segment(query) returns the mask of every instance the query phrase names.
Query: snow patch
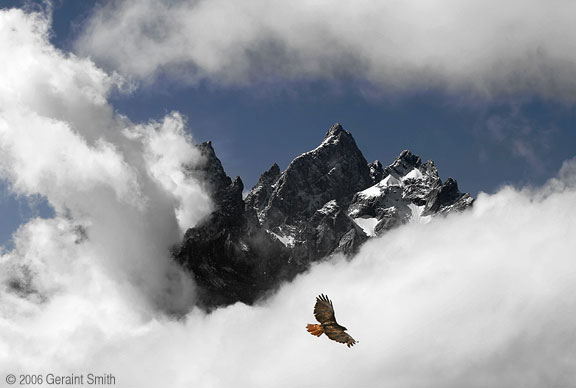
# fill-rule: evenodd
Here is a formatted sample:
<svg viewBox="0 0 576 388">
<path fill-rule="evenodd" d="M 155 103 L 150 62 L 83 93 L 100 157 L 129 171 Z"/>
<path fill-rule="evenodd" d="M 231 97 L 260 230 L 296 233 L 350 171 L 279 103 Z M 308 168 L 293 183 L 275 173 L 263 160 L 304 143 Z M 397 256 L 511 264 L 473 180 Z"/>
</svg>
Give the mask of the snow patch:
<svg viewBox="0 0 576 388">
<path fill-rule="evenodd" d="M 325 206 L 320 209 L 316 211 L 318 212 L 325 215 L 333 213 L 333 212 L 338 206 L 336 200 L 332 200 L 323 205 Z"/>
<path fill-rule="evenodd" d="M 430 222 L 432 217 L 431 215 L 426 216 L 422 216 L 423 212 L 424 212 L 425 206 L 418 206 L 412 203 L 408 205 L 408 206 L 411 211 L 412 214 L 409 220 L 410 223 L 415 223 L 426 224 Z"/>
<path fill-rule="evenodd" d="M 424 177 L 423 173 L 418 169 L 416 168 L 414 168 L 402 178 L 402 181 L 409 179 L 423 179 Z"/>
<path fill-rule="evenodd" d="M 295 240 L 293 236 L 281 236 L 269 230 L 266 230 L 267 233 L 274 236 L 277 239 L 285 246 L 289 248 L 293 248 L 294 246 Z"/>
<path fill-rule="evenodd" d="M 376 184 L 358 193 L 359 196 L 363 198 L 368 198 L 377 197 L 381 196 L 385 188 L 395 186 L 400 187 L 404 186 L 401 180 L 391 175 L 389 175 Z"/>
<path fill-rule="evenodd" d="M 363 198 L 367 198 L 376 197 L 380 196 L 382 193 L 382 189 L 378 184 L 375 185 L 370 187 L 369 188 L 362 191 L 357 195 L 361 196 Z"/>
<path fill-rule="evenodd" d="M 401 180 L 397 178 L 392 175 L 388 175 L 388 176 L 378 183 L 378 185 L 381 185 L 382 187 L 401 186 L 399 187 L 403 186 L 403 184 Z"/>
<path fill-rule="evenodd" d="M 359 217 L 361 218 L 354 218 L 353 220 L 368 236 L 372 237 L 376 236 L 375 232 L 375 228 L 378 223 L 378 219 L 376 218 L 365 218 Z"/>
</svg>

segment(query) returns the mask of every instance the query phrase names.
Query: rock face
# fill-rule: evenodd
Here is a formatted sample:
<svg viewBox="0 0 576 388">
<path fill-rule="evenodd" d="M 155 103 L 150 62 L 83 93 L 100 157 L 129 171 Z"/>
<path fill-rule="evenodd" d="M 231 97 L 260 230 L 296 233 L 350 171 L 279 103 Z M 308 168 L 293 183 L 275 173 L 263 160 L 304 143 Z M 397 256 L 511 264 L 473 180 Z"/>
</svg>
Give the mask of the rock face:
<svg viewBox="0 0 576 388">
<path fill-rule="evenodd" d="M 420 158 L 408 151 L 403 151 L 392 164 L 384 168 L 379 161 L 368 163 L 358 148 L 351 134 L 339 124 L 334 124 L 318 147 L 299 156 L 282 173 L 277 163 L 264 173 L 246 198 L 242 200 L 243 183 L 238 176 L 235 180 L 228 178 L 209 141 L 198 146 L 204 156 L 205 165 L 189 173 L 201 176 L 213 193 L 215 211 L 198 225 L 188 230 L 181 245 L 174 253 L 174 258 L 193 274 L 200 288 L 200 301 L 206 308 L 237 302 L 252 303 L 285 281 L 306 270 L 310 264 L 338 253 L 351 257 L 368 238 L 409 222 L 427 222 L 434 216 L 463 210 L 472 205 L 472 197 L 459 191 L 456 181 L 449 177 L 443 184 L 432 161 L 422 162 Z"/>
<path fill-rule="evenodd" d="M 280 241 L 272 238 L 259 226 L 255 211 L 245 205 L 242 198 L 243 184 L 239 176 L 232 181 L 225 173 L 219 160 L 216 156 L 210 142 L 198 145 L 205 160 L 204 165 L 190 173 L 202 177 L 211 190 L 216 208 L 212 214 L 195 227 L 187 230 L 181 246 L 174 251 L 174 258 L 193 274 L 200 289 L 200 302 L 206 307 L 229 304 L 239 301 L 250 303 L 266 291 L 272 289 L 277 279 L 287 276 L 282 274 L 292 267 L 287 265 L 288 257 L 285 247 Z"/>
<path fill-rule="evenodd" d="M 461 193 L 455 180 L 449 178 L 443 184 L 432 161 L 422 162 L 420 158 L 405 149 L 394 162 L 383 170 L 380 181 L 355 195 L 348 207 L 347 213 L 357 224 L 361 226 L 367 235 L 374 236 L 399 225 L 409 222 L 425 223 L 430 221 L 431 217 L 440 214 L 447 214 L 451 211 L 461 211 L 472 205 L 473 199 L 469 194 Z"/>
</svg>

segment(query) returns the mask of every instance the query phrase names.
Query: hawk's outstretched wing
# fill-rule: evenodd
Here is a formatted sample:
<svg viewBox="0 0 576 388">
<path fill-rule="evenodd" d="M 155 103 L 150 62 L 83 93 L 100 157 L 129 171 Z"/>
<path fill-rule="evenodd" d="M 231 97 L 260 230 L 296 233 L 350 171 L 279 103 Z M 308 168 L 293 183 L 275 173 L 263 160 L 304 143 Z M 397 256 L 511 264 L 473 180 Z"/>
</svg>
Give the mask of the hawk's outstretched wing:
<svg viewBox="0 0 576 388">
<path fill-rule="evenodd" d="M 324 327 L 324 332 L 329 338 L 333 340 L 341 343 L 345 343 L 348 347 L 353 346 L 356 342 L 351 336 L 344 331 L 342 329 L 339 325 L 328 325 Z"/>
<path fill-rule="evenodd" d="M 324 295 L 322 294 L 316 298 L 316 303 L 314 309 L 314 314 L 317 321 L 323 324 L 329 323 L 336 322 L 335 317 L 333 306 L 331 301 Z"/>
<path fill-rule="evenodd" d="M 345 332 L 346 328 L 338 324 L 336 321 L 333 305 L 329 298 L 326 295 L 322 294 L 317 297 L 314 309 L 314 313 L 315 317 L 320 324 L 308 324 L 306 328 L 312 335 L 319 336 L 324 333 L 330 339 L 340 343 L 343 343 L 350 347 L 357 343 L 350 335 Z"/>
</svg>

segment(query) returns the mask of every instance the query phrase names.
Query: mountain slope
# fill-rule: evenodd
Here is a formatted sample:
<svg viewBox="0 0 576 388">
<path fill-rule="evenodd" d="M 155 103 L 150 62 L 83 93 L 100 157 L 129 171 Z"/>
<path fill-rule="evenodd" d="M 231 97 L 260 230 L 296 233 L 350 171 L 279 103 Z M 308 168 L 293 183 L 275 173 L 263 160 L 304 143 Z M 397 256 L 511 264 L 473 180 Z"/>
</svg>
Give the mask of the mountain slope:
<svg viewBox="0 0 576 388">
<path fill-rule="evenodd" d="M 350 133 L 339 124 L 334 124 L 318 147 L 295 158 L 283 172 L 276 163 L 264 173 L 246 198 L 242 200 L 243 183 L 238 176 L 234 181 L 227 176 L 210 143 L 198 145 L 205 158 L 205 165 L 189 172 L 201 177 L 213 194 L 216 209 L 212 214 L 196 226 L 188 230 L 180 247 L 174 251 L 174 258 L 191 272 L 200 288 L 200 303 L 206 307 L 229 304 L 239 301 L 251 303 L 285 281 L 306 270 L 311 263 L 338 253 L 350 256 L 368 239 L 407 222 L 428 222 L 432 217 L 466 209 L 474 203 L 472 197 L 459 191 L 456 181 L 449 177 L 443 184 L 432 161 L 422 162 L 420 158 L 408 151 L 403 151 L 393 163 L 383 169 L 380 162 L 367 163 Z"/>
</svg>

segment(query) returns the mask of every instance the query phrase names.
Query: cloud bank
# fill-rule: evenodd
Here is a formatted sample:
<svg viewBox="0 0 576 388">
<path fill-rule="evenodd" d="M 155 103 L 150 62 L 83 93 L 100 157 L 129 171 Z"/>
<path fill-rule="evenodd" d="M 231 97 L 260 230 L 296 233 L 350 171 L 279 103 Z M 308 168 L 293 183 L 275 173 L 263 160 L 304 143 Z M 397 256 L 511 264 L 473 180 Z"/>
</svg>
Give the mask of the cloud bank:
<svg viewBox="0 0 576 388">
<path fill-rule="evenodd" d="M 424 225 L 410 224 L 368 242 L 352 261 L 341 259 L 321 263 L 282 288 L 275 296 L 253 307 L 237 304 L 208 314 L 191 307 L 191 301 L 181 298 L 192 285 L 167 259 L 166 249 L 179 238 L 183 225 L 192 224 L 207 212 L 210 204 L 199 183 L 181 173 L 183 163 L 198 163 L 198 157 L 183 131 L 184 122 L 176 112 L 157 122 L 135 124 L 115 114 L 105 98 L 118 81 L 88 60 L 61 53 L 46 42 L 47 22 L 41 15 L 0 10 L 0 52 L 12 60 L 0 62 L 0 172 L 18 194 L 45 196 L 56 211 L 54 219 L 35 219 L 22 226 L 14 237 L 14 249 L 0 256 L 0 373 L 114 374 L 119 387 L 319 387 L 516 387 L 571 386 L 576 379 L 576 346 L 574 337 L 576 300 L 576 160 L 566 162 L 558 176 L 539 189 L 505 188 L 493 195 L 481 194 L 472 210 Z M 315 296 L 322 292 L 333 298 L 338 319 L 360 343 L 352 349 L 306 333 L 305 324 L 313 322 L 312 308 Z M 188 311 L 177 320 L 168 311 Z"/>
<path fill-rule="evenodd" d="M 145 0 L 137 2 L 108 1 L 89 18 L 76 45 L 78 52 L 91 56 L 98 62 L 140 80 L 149 81 L 151 77 L 166 76 L 193 84 L 205 80 L 224 85 L 243 85 L 271 79 L 300 80 L 333 80 L 344 76 L 375 84 L 387 92 L 410 92 L 414 90 L 438 89 L 456 93 L 470 93 L 484 98 L 525 94 L 573 102 L 576 89 L 576 30 L 572 15 L 576 14 L 576 4 L 569 0 L 557 0 L 552 3 L 542 0 L 513 0 L 494 4 L 476 0 L 420 1 L 305 1 L 251 0 L 242 2 L 222 0 L 198 1 L 159 1 Z"/>
<path fill-rule="evenodd" d="M 26 196 L 44 196 L 55 210 L 56 218 L 48 220 L 37 219 L 21 227 L 14 238 L 15 250 L 2 257 L 2 277 L 17 290 L 45 296 L 89 283 L 92 276 L 105 276 L 116 282 L 118 287 L 127 288 L 142 296 L 142 303 L 165 303 L 168 309 L 180 305 L 177 288 L 192 287 L 169 260 L 169 247 L 177 241 L 184 231 L 210 210 L 210 200 L 195 180 L 185 175 L 182 166 L 198 163 L 201 157 L 185 133 L 183 117 L 176 113 L 168 115 L 158 122 L 135 124 L 116 114 L 107 101 L 107 96 L 121 81 L 118 77 L 108 75 L 88 60 L 59 52 L 47 42 L 49 23 L 42 14 L 26 14 L 16 9 L 0 12 L 0 51 L 4 59 L 0 65 L 0 176 L 6 180 L 15 194 Z M 170 307 L 165 297 L 175 303 Z"/>
<path fill-rule="evenodd" d="M 3 352 L 2 365 L 11 370 L 69 373 L 114 373 L 118 386 L 293 387 L 335 386 L 456 387 L 515 387 L 570 386 L 574 380 L 576 356 L 573 335 L 576 320 L 571 312 L 576 308 L 576 264 L 572 256 L 576 245 L 572 237 L 576 229 L 576 162 L 569 163 L 558 178 L 537 191 L 505 189 L 494 195 L 481 195 L 472 211 L 426 225 L 411 224 L 368 243 L 352 261 L 338 260 L 321 264 L 281 289 L 273 298 L 254 307 L 238 304 L 207 314 L 195 309 L 178 321 L 154 311 L 140 311 L 130 304 L 130 294 L 103 292 L 108 282 L 105 277 L 83 284 L 83 288 L 3 318 L 0 339 L 9 351 Z M 328 293 L 334 300 L 338 318 L 360 342 L 352 350 L 323 338 L 311 337 L 303 326 L 312 320 L 313 298 L 320 292 Z M 86 288 L 99 287 L 98 298 L 85 299 Z"/>
</svg>

